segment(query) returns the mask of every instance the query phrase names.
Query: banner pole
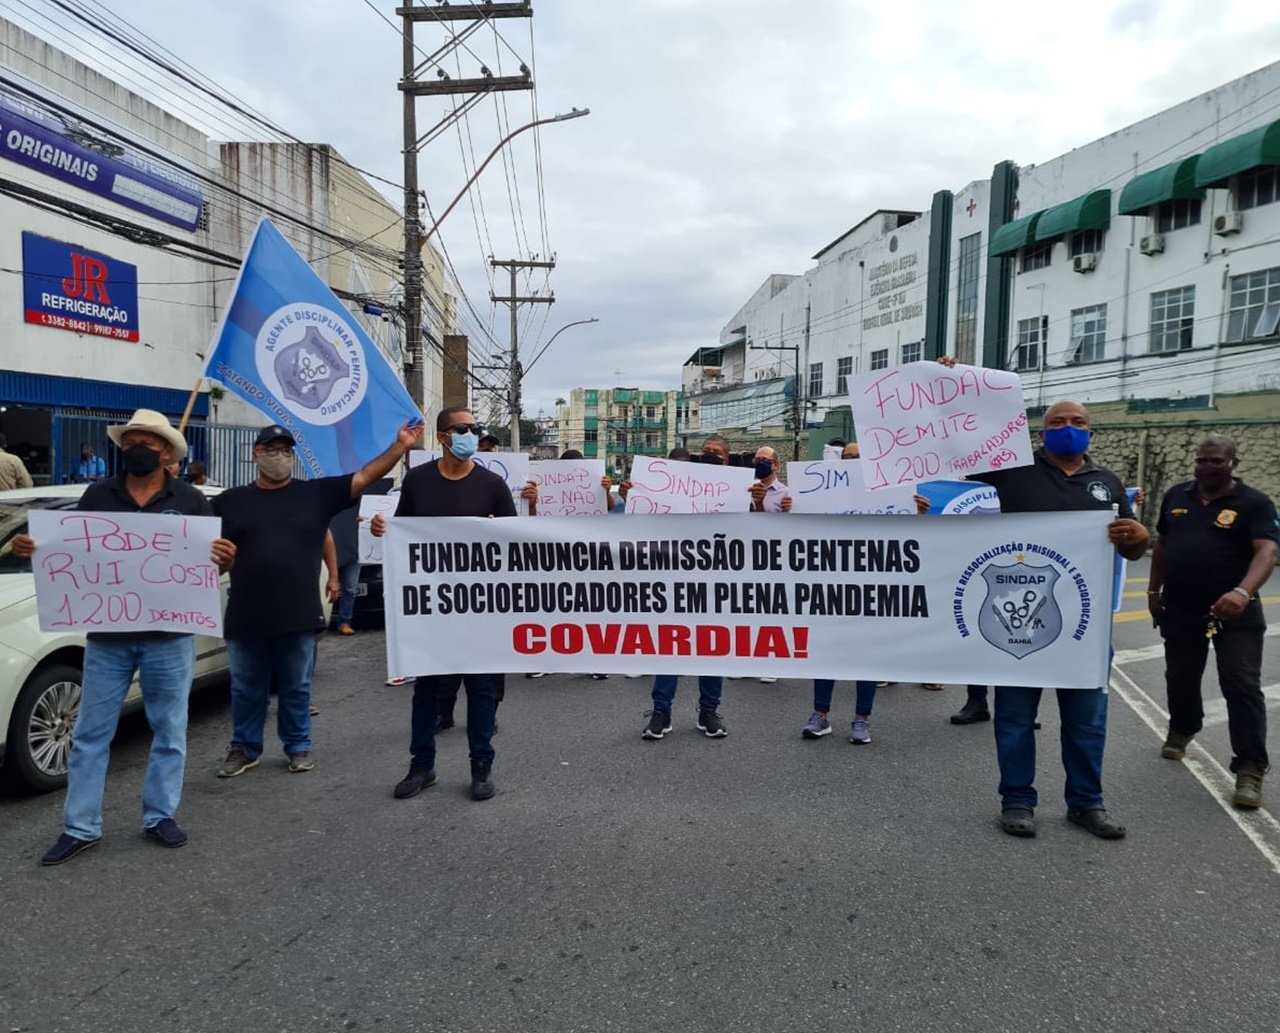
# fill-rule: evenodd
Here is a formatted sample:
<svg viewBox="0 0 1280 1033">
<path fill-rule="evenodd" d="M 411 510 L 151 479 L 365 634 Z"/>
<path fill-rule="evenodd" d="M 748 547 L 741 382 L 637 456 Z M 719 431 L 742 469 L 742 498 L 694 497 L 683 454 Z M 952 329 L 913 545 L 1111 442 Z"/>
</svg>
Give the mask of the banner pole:
<svg viewBox="0 0 1280 1033">
<path fill-rule="evenodd" d="M 184 411 L 177 429 L 179 434 L 184 433 L 204 378 L 203 376 L 197 379 L 190 394 Z"/>
</svg>

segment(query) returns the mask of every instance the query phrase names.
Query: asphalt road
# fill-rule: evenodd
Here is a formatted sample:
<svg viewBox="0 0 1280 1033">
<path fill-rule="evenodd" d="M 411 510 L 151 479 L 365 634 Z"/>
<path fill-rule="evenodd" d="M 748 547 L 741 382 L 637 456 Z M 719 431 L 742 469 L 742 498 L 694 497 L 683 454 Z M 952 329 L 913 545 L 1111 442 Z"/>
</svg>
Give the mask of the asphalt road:
<svg viewBox="0 0 1280 1033">
<path fill-rule="evenodd" d="M 955 728 L 945 720 L 964 698 L 959 686 L 935 693 L 906 683 L 881 690 L 867 747 L 834 735 L 813 743 L 798 737 L 810 704 L 808 683 L 730 681 L 722 709 L 732 735 L 713 742 L 695 732 L 693 684 L 681 685 L 674 732 L 659 743 L 641 741 L 648 681 L 512 677 L 500 715 L 495 800 L 471 803 L 462 728 L 441 736 L 440 785 L 407 802 L 390 797 L 407 764 L 408 688 L 384 687 L 381 633 L 324 641 L 317 680 L 316 771 L 292 776 L 279 755 L 234 781 L 213 777 L 229 731 L 225 691 L 205 692 L 193 705 L 187 786 L 180 817 L 192 836 L 186 849 L 166 852 L 140 836 L 139 792 L 149 737 L 140 719 L 125 722 L 107 788 L 104 844 L 60 869 L 36 865 L 59 831 L 61 795 L 0 800 L 0 1031 L 548 1031 L 1139 1031 L 1264 1031 L 1280 1029 L 1280 785 L 1267 785 L 1271 810 L 1248 815 L 1231 811 L 1225 715 L 1218 701 L 1185 764 L 1160 760 L 1162 680 L 1157 638 L 1141 614 L 1144 567 L 1138 566 L 1119 622 L 1107 765 L 1108 806 L 1131 830 L 1124 842 L 1103 842 L 1064 822 L 1053 697 L 1043 705 L 1040 837 L 1024 842 L 1000 834 L 991 725 Z M 1265 675 L 1273 718 L 1280 695 L 1280 662 L 1272 637 Z M 853 686 L 838 684 L 834 718 L 847 731 Z"/>
</svg>

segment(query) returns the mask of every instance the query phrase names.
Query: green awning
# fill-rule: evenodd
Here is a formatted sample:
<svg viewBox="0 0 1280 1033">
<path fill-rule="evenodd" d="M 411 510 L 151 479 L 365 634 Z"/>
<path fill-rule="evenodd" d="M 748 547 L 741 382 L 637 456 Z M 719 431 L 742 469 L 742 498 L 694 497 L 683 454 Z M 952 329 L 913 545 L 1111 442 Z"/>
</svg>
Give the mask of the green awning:
<svg viewBox="0 0 1280 1033">
<path fill-rule="evenodd" d="M 1072 233 L 1088 230 L 1104 230 L 1109 227 L 1110 215 L 1111 193 L 1109 189 L 1096 190 L 1045 210 L 1036 226 L 1035 237 L 1037 242 L 1055 241 Z"/>
<path fill-rule="evenodd" d="M 1276 121 L 1245 134 L 1231 138 L 1208 149 L 1200 157 L 1196 172 L 1196 186 L 1201 187 L 1223 187 L 1231 177 L 1259 167 L 1280 165 L 1280 121 Z"/>
<path fill-rule="evenodd" d="M 992 235 L 989 248 L 989 256 L 999 256 L 1011 254 L 1034 243 L 1037 222 L 1043 213 L 1037 212 L 1030 215 L 1007 223 L 997 229 Z"/>
<path fill-rule="evenodd" d="M 1163 166 L 1138 176 L 1126 184 L 1119 197 L 1118 215 L 1145 215 L 1149 209 L 1167 201 L 1201 199 L 1204 195 L 1204 189 L 1196 185 L 1196 170 L 1201 156 L 1195 155 Z"/>
</svg>

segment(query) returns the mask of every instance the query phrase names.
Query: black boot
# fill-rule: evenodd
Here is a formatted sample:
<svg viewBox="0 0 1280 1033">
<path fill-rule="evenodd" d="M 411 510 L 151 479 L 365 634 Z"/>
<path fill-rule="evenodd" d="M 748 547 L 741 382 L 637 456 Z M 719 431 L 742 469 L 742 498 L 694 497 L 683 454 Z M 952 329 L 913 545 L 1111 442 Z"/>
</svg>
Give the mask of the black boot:
<svg viewBox="0 0 1280 1033">
<path fill-rule="evenodd" d="M 975 698 L 971 696 L 960 710 L 950 717 L 950 723 L 957 725 L 966 725 L 990 720 L 990 712 L 985 698 Z"/>
<path fill-rule="evenodd" d="M 496 791 L 491 779 L 491 766 L 472 765 L 471 797 L 477 801 L 487 800 L 493 797 Z"/>
</svg>

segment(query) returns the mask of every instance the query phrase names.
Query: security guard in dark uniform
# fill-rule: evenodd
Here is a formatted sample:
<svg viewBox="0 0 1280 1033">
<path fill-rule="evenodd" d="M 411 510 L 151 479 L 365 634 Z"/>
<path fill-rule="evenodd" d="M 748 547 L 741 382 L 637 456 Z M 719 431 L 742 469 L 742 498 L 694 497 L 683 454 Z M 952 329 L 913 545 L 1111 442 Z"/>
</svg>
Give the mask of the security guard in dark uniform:
<svg viewBox="0 0 1280 1033">
<path fill-rule="evenodd" d="M 1149 608 L 1164 639 L 1169 726 L 1161 756 L 1180 761 L 1191 739 L 1203 726 L 1201 682 L 1211 640 L 1214 648 L 1220 685 L 1226 702 L 1236 784 L 1232 804 L 1252 810 L 1261 806 L 1262 778 L 1268 767 L 1265 700 L 1261 688 L 1262 654 L 1266 623 L 1258 593 L 1276 565 L 1278 539 L 1276 509 L 1271 499 L 1235 477 L 1236 445 L 1230 437 L 1211 434 L 1197 447 L 1193 480 L 1173 487 L 1164 495 L 1157 527 L 1159 538 L 1154 549 L 1148 591 Z"/>
</svg>

